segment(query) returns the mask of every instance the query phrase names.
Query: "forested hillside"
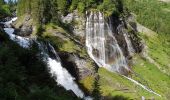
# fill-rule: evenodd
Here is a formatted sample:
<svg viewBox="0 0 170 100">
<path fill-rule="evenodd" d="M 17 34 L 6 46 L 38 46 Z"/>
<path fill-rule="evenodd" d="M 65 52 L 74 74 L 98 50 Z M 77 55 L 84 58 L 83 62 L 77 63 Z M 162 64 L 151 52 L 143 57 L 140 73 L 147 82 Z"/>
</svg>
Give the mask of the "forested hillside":
<svg viewBox="0 0 170 100">
<path fill-rule="evenodd" d="M 166 2 L 161 0 L 19 0 L 15 1 L 11 0 L 0 0 L 0 90 L 0 100 L 169 100 L 170 96 L 170 23 L 170 2 Z"/>
</svg>

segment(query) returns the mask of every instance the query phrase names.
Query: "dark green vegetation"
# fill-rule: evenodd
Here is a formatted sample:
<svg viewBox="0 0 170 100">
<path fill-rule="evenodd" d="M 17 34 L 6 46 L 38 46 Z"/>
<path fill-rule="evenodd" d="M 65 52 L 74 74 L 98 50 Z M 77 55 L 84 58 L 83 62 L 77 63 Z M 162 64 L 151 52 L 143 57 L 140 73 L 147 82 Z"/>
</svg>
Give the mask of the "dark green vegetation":
<svg viewBox="0 0 170 100">
<path fill-rule="evenodd" d="M 0 30 L 0 100 L 75 100 L 76 98 L 70 93 L 64 89 L 56 85 L 58 84 L 56 83 L 49 73 L 49 71 L 47 68 L 47 64 L 43 62 L 42 61 L 42 57 L 37 55 L 39 51 L 36 47 L 36 45 L 34 45 L 29 49 L 25 49 L 19 46 L 14 42 L 8 39 L 8 37 L 5 33 Z"/>
<path fill-rule="evenodd" d="M 6 5 L 4 1 L 5 0 L 0 0 L 0 18 L 2 18 L 6 16 L 10 15 L 10 9 L 9 5 Z"/>
<path fill-rule="evenodd" d="M 105 14 L 105 15 L 109 16 L 113 14 L 120 15 L 123 11 L 123 1 L 121 0 L 69 0 L 35 0 L 18 0 L 18 6 L 17 11 L 18 16 L 22 16 L 26 14 L 32 15 L 33 19 L 39 24 L 51 22 L 57 23 L 59 26 L 61 23 L 59 19 L 59 17 L 62 13 L 62 15 L 66 15 L 67 13 L 72 12 L 72 11 L 77 9 L 79 12 L 80 13 L 86 13 L 84 12 L 88 10 L 95 9 L 106 13 Z"/>
<path fill-rule="evenodd" d="M 16 1 L 12 0 L 9 0 L 8 3 L 3 0 L 0 0 L 0 18 L 2 18 L 12 16 L 12 13 L 15 12 L 16 6 Z"/>
</svg>

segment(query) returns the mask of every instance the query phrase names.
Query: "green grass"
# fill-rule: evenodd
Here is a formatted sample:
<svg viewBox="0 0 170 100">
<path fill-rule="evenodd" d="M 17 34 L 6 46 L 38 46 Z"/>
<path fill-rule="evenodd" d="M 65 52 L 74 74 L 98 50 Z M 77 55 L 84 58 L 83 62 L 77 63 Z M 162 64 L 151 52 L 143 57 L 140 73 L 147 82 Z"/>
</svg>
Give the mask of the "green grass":
<svg viewBox="0 0 170 100">
<path fill-rule="evenodd" d="M 129 10 L 137 15 L 137 21 L 147 27 L 158 33 L 164 33 L 169 34 L 170 26 L 170 12 L 166 10 L 170 10 L 170 3 L 167 3 L 159 2 L 159 0 L 124 0 Z"/>
<path fill-rule="evenodd" d="M 113 97 L 117 95 L 121 95 L 125 97 L 128 97 L 130 99 L 136 99 L 134 98 L 140 99 L 142 95 L 148 98 L 149 98 L 154 95 L 146 91 L 140 87 L 139 87 L 133 83 L 121 76 L 116 74 L 117 73 L 113 73 L 109 72 L 106 70 L 102 68 L 99 70 L 100 80 L 100 84 L 101 92 L 103 96 L 111 96 Z"/>
<path fill-rule="evenodd" d="M 164 71 L 166 72 L 164 73 L 170 74 L 170 61 L 169 63 L 170 59 L 170 38 L 167 37 L 170 37 L 170 34 L 164 34 L 156 36 L 146 36 L 145 34 L 141 33 L 140 32 L 141 38 L 143 38 L 144 39 L 147 46 L 148 46 L 149 56 L 150 56 L 161 66 L 161 70 Z"/>
<path fill-rule="evenodd" d="M 148 83 L 148 86 L 156 92 L 162 95 L 165 99 L 166 96 L 168 100 L 168 95 L 170 91 L 170 77 L 167 75 L 163 73 L 155 66 L 148 61 L 137 56 L 136 59 L 138 60 L 135 60 L 135 64 L 133 68 L 134 71 L 140 75 L 141 78 L 142 76 L 142 79 L 146 80 L 144 81 L 142 80 L 138 78 L 139 79 L 136 79 L 137 78 L 133 76 L 133 78 L 139 81 L 144 84 L 147 85 Z"/>
<path fill-rule="evenodd" d="M 89 92 L 91 93 L 93 91 L 93 87 L 94 81 L 94 79 L 95 81 L 94 76 L 88 76 L 83 79 L 79 81 L 81 82 L 79 83 L 83 84 L 83 85 L 88 91 Z"/>
<path fill-rule="evenodd" d="M 132 78 L 145 85 L 148 86 L 156 92 L 162 95 L 162 97 L 160 97 L 145 90 L 139 86 L 130 81 L 123 77 L 114 73 L 108 71 L 103 68 L 101 68 L 99 69 L 100 81 L 99 79 L 100 85 L 100 90 L 103 96 L 111 96 L 113 97 L 117 95 L 121 95 L 130 99 L 139 99 L 143 96 L 148 99 L 153 97 L 154 98 L 157 100 L 168 100 L 170 89 L 170 77 L 169 77 L 161 72 L 157 67 L 151 64 L 147 61 L 137 56 L 135 61 L 135 65 L 133 66 L 133 70 L 141 76 L 139 77 L 133 74 L 132 77 Z M 141 80 L 144 79 L 145 81 Z"/>
</svg>

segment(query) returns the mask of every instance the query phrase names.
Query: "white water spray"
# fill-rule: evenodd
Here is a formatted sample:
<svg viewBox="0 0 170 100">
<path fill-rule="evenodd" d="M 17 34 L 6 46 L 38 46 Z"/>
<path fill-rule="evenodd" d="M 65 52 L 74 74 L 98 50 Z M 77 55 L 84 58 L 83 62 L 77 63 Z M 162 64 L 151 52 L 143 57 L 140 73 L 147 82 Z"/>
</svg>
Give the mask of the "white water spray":
<svg viewBox="0 0 170 100">
<path fill-rule="evenodd" d="M 117 29 L 119 33 L 119 34 L 123 34 L 124 38 L 126 42 L 128 51 L 130 56 L 133 56 L 135 52 L 135 50 L 134 49 L 131 41 L 126 30 L 123 28 L 123 24 L 120 24 L 117 28 Z"/>
<path fill-rule="evenodd" d="M 50 70 L 51 75 L 56 77 L 56 79 L 55 79 L 58 84 L 62 86 L 67 90 L 72 90 L 78 97 L 82 98 L 84 97 L 84 93 L 79 89 L 78 85 L 74 82 L 75 78 L 73 78 L 65 68 L 63 68 L 60 62 L 60 58 L 59 57 L 52 46 L 49 44 L 47 45 L 49 45 L 49 49 L 52 51 L 53 55 L 54 57 L 55 55 L 55 58 L 51 58 L 47 53 L 47 60 L 48 66 Z"/>
<path fill-rule="evenodd" d="M 112 33 L 111 26 L 112 28 L 111 23 L 110 21 L 109 24 L 105 23 L 104 17 L 102 13 L 96 13 L 92 12 L 88 15 L 87 15 L 86 26 L 86 42 L 87 50 L 89 55 L 98 65 L 98 66 L 106 68 L 107 70 L 117 72 L 121 74 L 122 69 L 123 70 L 127 70 L 127 71 L 131 70 L 129 69 L 122 51 L 119 46 L 113 32 Z M 127 44 L 129 53 L 134 53 L 134 51 L 131 41 L 127 35 L 127 33 L 122 30 L 120 26 L 120 28 L 117 29 L 121 29 L 117 31 L 122 31 L 123 35 L 124 33 L 125 40 Z M 149 92 L 155 94 L 159 96 L 161 96 L 161 95 L 155 92 L 138 82 L 130 78 L 123 75 L 121 76 L 123 76 L 127 79 L 138 85 Z"/>
<path fill-rule="evenodd" d="M 129 70 L 129 68 L 127 66 L 126 60 L 124 56 L 123 57 L 123 53 L 120 48 L 115 37 L 114 36 L 114 32 L 113 34 L 109 24 L 105 23 L 104 16 L 103 14 L 99 12 L 100 13 L 95 13 L 91 12 L 90 15 L 87 16 L 86 27 L 86 45 L 89 56 L 101 67 L 101 66 L 104 67 L 109 70 L 113 72 L 117 72 L 122 73 L 122 70 Z"/>
</svg>

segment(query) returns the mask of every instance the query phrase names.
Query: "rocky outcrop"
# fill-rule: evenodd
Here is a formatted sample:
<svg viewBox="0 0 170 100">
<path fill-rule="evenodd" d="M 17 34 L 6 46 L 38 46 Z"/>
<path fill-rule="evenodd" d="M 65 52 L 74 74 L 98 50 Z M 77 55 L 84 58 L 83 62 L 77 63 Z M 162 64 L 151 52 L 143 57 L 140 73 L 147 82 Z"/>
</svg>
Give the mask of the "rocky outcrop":
<svg viewBox="0 0 170 100">
<path fill-rule="evenodd" d="M 84 16 L 77 13 L 79 12 L 76 10 L 74 11 L 72 12 L 74 13 L 70 13 L 66 16 L 61 17 L 63 23 L 68 24 L 70 25 L 70 29 L 72 30 L 74 35 L 79 37 L 84 38 L 85 36 L 85 24 L 86 20 Z"/>
<path fill-rule="evenodd" d="M 94 70 L 89 60 L 84 58 L 79 57 L 77 54 L 73 54 L 64 52 L 65 53 L 59 53 L 59 55 L 61 59 L 61 61 L 63 65 L 63 67 L 65 67 L 72 75 L 73 76 L 78 80 L 80 80 L 90 75 L 94 75 Z"/>
<path fill-rule="evenodd" d="M 13 28 L 14 26 L 16 30 L 15 30 L 14 34 L 16 34 L 22 36 L 28 36 L 32 34 L 34 32 L 32 31 L 36 31 L 35 30 L 33 23 L 33 20 L 32 20 L 30 15 L 21 16 L 24 18 L 22 19 L 23 18 L 19 18 L 19 20 L 13 24 Z"/>
<path fill-rule="evenodd" d="M 144 44 L 142 40 L 139 36 L 138 32 L 142 32 L 138 30 L 138 24 L 136 20 L 135 15 L 131 14 L 124 20 L 126 20 L 126 24 L 129 36 L 130 40 L 131 39 L 133 47 L 134 47 L 136 53 L 141 53 L 142 52 L 144 48 Z"/>
</svg>

